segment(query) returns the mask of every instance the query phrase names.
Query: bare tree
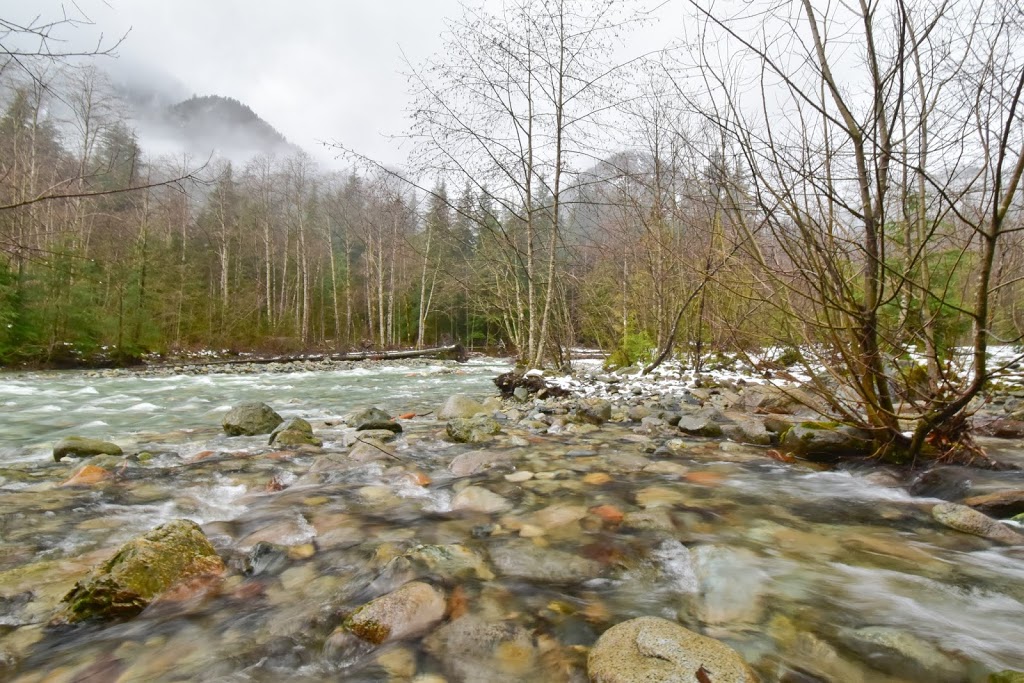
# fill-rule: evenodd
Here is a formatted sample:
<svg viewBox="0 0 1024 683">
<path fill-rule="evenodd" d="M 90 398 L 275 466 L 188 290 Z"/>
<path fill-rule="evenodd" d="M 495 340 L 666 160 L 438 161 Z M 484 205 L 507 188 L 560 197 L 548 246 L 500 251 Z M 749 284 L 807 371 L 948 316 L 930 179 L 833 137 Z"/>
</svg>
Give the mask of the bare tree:
<svg viewBox="0 0 1024 683">
<path fill-rule="evenodd" d="M 728 186 L 733 218 L 748 234 L 747 246 L 765 274 L 763 295 L 792 321 L 821 395 L 842 419 L 871 431 L 881 456 L 914 459 L 929 445 L 945 450 L 970 445 L 963 412 L 994 374 L 987 355 L 993 336 L 991 298 L 1001 286 L 995 267 L 1000 243 L 1014 230 L 1009 213 L 1024 168 L 1020 106 L 1024 77 L 1019 6 L 981 2 L 926 4 L 897 1 L 884 5 L 833 5 L 824 10 L 802 0 L 748 8 L 744 15 L 727 17 L 692 1 L 703 51 L 693 54 L 708 97 L 690 97 L 726 140 L 725 152 L 741 162 L 750 182 L 749 190 Z M 924 357 L 932 378 L 926 387 L 915 386 L 916 371 L 899 359 Z M 969 325 L 970 358 L 962 368 L 956 346 L 965 338 L 954 330 L 963 321 Z M 754 238 L 759 229 L 772 237 L 770 241 Z"/>
</svg>

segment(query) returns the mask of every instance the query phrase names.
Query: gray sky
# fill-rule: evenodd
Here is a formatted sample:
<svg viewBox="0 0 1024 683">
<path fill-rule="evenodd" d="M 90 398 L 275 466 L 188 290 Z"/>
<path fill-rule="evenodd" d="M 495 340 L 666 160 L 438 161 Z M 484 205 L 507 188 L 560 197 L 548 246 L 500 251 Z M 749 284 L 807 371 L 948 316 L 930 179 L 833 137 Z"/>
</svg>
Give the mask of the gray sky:
<svg viewBox="0 0 1024 683">
<path fill-rule="evenodd" d="M 387 163 L 402 163 L 405 154 L 383 134 L 402 132 L 407 101 L 402 52 L 415 64 L 438 50 L 445 17 L 460 14 L 459 0 L 92 0 L 77 0 L 77 4 L 96 24 L 78 32 L 95 40 L 101 30 L 110 40 L 131 29 L 115 63 L 100 60 L 107 69 L 133 72 L 155 81 L 168 77 L 180 83 L 185 94 L 234 96 L 296 143 L 326 162 L 334 154 L 319 147 L 318 140 L 337 140 Z M 71 14 L 75 5 L 57 0 L 0 0 L 0 16 L 25 22 L 35 17 L 58 18 L 64 5 Z M 665 38 L 665 27 L 660 27 L 658 40 Z"/>
</svg>

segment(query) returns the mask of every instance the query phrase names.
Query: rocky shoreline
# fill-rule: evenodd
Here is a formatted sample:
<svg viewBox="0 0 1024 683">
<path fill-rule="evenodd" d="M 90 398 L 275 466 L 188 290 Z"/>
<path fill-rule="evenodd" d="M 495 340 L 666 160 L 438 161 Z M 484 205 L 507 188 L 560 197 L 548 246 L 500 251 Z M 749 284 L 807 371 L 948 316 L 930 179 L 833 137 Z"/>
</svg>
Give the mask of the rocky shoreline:
<svg viewBox="0 0 1024 683">
<path fill-rule="evenodd" d="M 451 395 L 431 412 L 394 415 L 369 405 L 339 421 L 280 415 L 268 405 L 243 402 L 223 415 L 222 434 L 198 452 L 175 437 L 128 445 L 69 438 L 55 445 L 52 463 L 0 470 L 4 482 L 23 480 L 0 497 L 4 509 L 36 524 L 10 527 L 0 571 L 0 670 L 23 682 L 48 680 L 57 665 L 70 681 L 103 667 L 119 681 L 160 679 L 173 659 L 175 675 L 208 681 L 244 670 L 256 680 L 319 680 L 329 677 L 423 683 L 531 680 L 618 683 L 646 680 L 910 682 L 919 680 L 980 683 L 1021 680 L 993 630 L 980 654 L 913 621 L 858 613 L 858 572 L 873 571 L 867 584 L 877 593 L 893 571 L 925 583 L 924 601 L 951 585 L 992 582 L 987 565 L 963 561 L 974 552 L 1015 563 L 1024 544 L 1020 523 L 1003 521 L 1024 512 L 1021 474 L 946 467 L 912 473 L 847 459 L 836 427 L 815 421 L 793 394 L 754 382 L 689 377 L 662 383 L 594 372 L 548 380 L 509 398 Z M 108 534 L 135 505 L 169 506 L 176 511 L 198 510 L 196 486 L 224 485 L 245 490 L 228 519 L 194 524 L 186 514 L 113 547 L 100 534 L 62 563 L 38 559 L 67 544 L 66 533 Z M 153 628 L 171 635 L 108 648 L 93 639 L 127 621 L 141 634 Z M 219 634 L 199 647 L 182 619 Z M 127 510 L 107 519 L 94 506 L 105 500 Z M 1020 601 L 1024 594 L 999 577 L 994 584 Z M 139 565 L 161 580 L 140 582 Z M 838 485 L 835 502 L 817 497 Z M 549 382 L 569 395 L 547 396 Z"/>
</svg>

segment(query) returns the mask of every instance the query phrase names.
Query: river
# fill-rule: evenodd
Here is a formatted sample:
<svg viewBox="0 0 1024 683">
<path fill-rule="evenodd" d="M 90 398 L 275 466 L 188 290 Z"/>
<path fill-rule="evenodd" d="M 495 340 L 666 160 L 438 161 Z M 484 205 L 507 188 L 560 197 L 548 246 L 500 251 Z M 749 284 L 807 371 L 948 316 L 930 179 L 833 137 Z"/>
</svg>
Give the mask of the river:
<svg viewBox="0 0 1024 683">
<path fill-rule="evenodd" d="M 502 409 L 503 431 L 487 447 L 499 466 L 460 477 L 448 468 L 455 457 L 481 448 L 444 440 L 444 425 L 431 414 L 453 393 L 490 397 L 503 362 L 479 359 L 464 365 L 420 363 L 365 366 L 327 372 L 105 377 L 91 372 L 0 375 L 0 678 L 21 681 L 470 681 L 477 680 L 586 681 L 586 650 L 607 627 L 642 614 L 662 616 L 723 641 L 741 653 L 765 681 L 985 681 L 992 670 L 1024 669 L 1024 552 L 940 527 L 929 515 L 934 499 L 913 498 L 884 473 L 827 471 L 766 458 L 764 449 L 727 442 L 674 436 L 621 421 L 584 429 L 549 414 L 547 430 L 526 407 Z M 179 517 L 199 523 L 230 568 L 219 584 L 186 599 L 160 601 L 132 620 L 67 627 L 49 624 L 63 596 L 79 578 L 131 538 Z M 356 650 L 325 647 L 331 632 L 351 610 L 417 577 L 445 590 L 452 618 L 475 618 L 524 635 L 510 651 L 482 638 L 452 642 L 436 635 Z M 242 401 L 265 401 L 283 416 L 310 420 L 325 447 L 288 453 L 266 445 L 266 437 L 226 437 L 218 425 L 229 406 Z M 412 413 L 391 457 L 360 463 L 345 461 L 351 432 L 341 422 L 347 412 L 376 404 L 393 414 Z M 61 486 L 83 463 L 52 460 L 53 442 L 71 434 L 114 440 L 127 454 L 113 477 L 91 486 Z M 425 547 L 458 547 L 473 564 L 471 572 L 407 561 Z M 453 503 L 471 485 L 501 499 L 491 511 Z M 260 542 L 282 551 L 269 562 L 252 555 Z"/>
</svg>

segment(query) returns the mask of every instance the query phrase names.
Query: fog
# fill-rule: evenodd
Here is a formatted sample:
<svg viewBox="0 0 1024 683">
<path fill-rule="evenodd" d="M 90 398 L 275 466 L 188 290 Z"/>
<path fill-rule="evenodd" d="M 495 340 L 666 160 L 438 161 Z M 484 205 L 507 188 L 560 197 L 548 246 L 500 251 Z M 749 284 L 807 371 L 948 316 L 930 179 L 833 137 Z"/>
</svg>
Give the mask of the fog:
<svg viewBox="0 0 1024 683">
<path fill-rule="evenodd" d="M 387 164 L 404 163 L 408 152 L 395 137 L 405 129 L 408 106 L 405 59 L 416 65 L 440 49 L 446 18 L 461 14 L 460 0 L 391 0 L 379 3 L 326 0 L 283 1 L 279 0 L 183 0 L 163 4 L 148 0 L 79 0 L 74 5 L 53 0 L 0 0 L 0 17 L 26 25 L 36 19 L 50 21 L 66 16 L 88 19 L 91 24 L 60 30 L 57 48 L 111 46 L 124 37 L 114 56 L 94 60 L 127 94 L 137 112 L 135 123 L 147 152 L 173 152 L 176 144 L 152 119 L 156 111 L 194 95 L 217 95 L 233 98 L 246 105 L 292 143 L 306 150 L 327 166 L 338 166 L 335 150 L 323 147 L 323 142 L 339 142 Z M 673 34 L 670 21 L 634 37 L 633 43 L 644 50 L 666 44 Z M 665 6 L 652 2 L 667 17 Z"/>
</svg>

